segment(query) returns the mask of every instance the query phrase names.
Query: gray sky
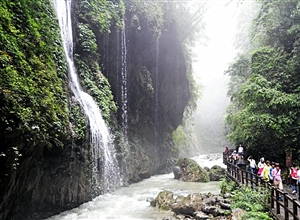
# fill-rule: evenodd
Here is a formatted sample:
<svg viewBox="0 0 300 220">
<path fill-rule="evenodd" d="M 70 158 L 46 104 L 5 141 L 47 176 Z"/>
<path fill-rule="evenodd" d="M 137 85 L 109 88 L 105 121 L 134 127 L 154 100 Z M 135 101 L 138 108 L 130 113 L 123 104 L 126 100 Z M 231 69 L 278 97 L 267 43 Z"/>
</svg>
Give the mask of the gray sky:
<svg viewBox="0 0 300 220">
<path fill-rule="evenodd" d="M 228 143 L 225 142 L 222 129 L 226 108 L 229 103 L 229 99 L 226 94 L 227 92 L 227 84 L 229 77 L 224 75 L 224 72 L 232 61 L 236 53 L 233 45 L 236 33 L 236 24 L 238 12 L 237 11 L 238 7 L 236 1 L 227 5 L 222 1 L 215 1 L 210 3 L 210 7 L 205 16 L 204 20 L 206 24 L 206 34 L 209 40 L 205 42 L 200 42 L 201 44 L 205 43 L 207 45 L 200 45 L 195 49 L 195 53 L 197 56 L 197 60 L 194 64 L 194 71 L 196 75 L 203 87 L 202 96 L 198 103 L 198 107 L 195 118 L 196 132 L 201 148 L 203 149 L 201 153 L 218 152 L 222 151 Z"/>
</svg>

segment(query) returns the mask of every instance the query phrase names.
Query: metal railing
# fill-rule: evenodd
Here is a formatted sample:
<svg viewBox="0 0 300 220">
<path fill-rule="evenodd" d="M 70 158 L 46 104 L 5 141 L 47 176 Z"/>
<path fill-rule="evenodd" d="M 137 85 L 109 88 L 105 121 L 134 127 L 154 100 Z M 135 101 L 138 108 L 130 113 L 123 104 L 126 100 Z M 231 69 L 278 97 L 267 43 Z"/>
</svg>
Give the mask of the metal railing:
<svg viewBox="0 0 300 220">
<path fill-rule="evenodd" d="M 284 190 L 276 189 L 270 183 L 265 181 L 264 179 L 259 176 L 248 171 L 230 162 L 227 155 L 223 153 L 223 162 L 227 167 L 227 176 L 232 180 L 238 184 L 247 186 L 254 190 L 258 189 L 258 187 L 264 187 L 270 189 L 270 195 L 269 208 L 274 217 L 278 219 L 282 219 L 287 220 L 291 219 L 296 220 L 300 220 L 300 204 L 297 199 L 292 197 L 286 192 Z"/>
</svg>

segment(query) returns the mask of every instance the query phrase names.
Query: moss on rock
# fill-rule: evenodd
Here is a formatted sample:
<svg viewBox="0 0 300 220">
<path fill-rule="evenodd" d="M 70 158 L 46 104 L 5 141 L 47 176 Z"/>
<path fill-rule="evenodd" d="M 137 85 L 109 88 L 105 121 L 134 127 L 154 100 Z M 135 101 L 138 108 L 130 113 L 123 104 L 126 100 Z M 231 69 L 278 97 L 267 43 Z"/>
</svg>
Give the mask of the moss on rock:
<svg viewBox="0 0 300 220">
<path fill-rule="evenodd" d="M 210 169 L 208 173 L 209 173 L 210 182 L 211 181 L 218 181 L 225 177 L 225 169 L 217 165 L 214 166 Z"/>
<path fill-rule="evenodd" d="M 157 196 L 154 201 L 151 202 L 151 205 L 156 207 L 160 209 L 161 210 L 168 211 L 172 209 L 171 206 L 175 201 L 174 197 L 172 192 L 167 190 L 163 190 L 165 191 L 160 192 Z"/>
<path fill-rule="evenodd" d="M 180 180 L 186 182 L 209 182 L 210 180 L 208 173 L 205 169 L 204 169 L 198 164 L 193 160 L 188 158 L 179 158 L 176 164 L 176 165 L 180 167 L 182 171 L 182 176 L 181 174 Z"/>
</svg>

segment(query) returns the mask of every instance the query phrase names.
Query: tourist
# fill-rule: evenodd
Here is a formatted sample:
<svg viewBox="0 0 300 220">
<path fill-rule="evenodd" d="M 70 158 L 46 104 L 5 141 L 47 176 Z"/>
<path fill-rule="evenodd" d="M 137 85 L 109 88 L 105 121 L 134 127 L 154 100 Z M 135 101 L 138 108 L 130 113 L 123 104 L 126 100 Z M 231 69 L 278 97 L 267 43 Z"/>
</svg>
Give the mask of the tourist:
<svg viewBox="0 0 300 220">
<path fill-rule="evenodd" d="M 300 170 L 299 168 L 297 174 L 298 188 L 298 193 L 299 191 L 298 196 L 298 200 L 300 200 Z"/>
<path fill-rule="evenodd" d="M 282 182 L 281 173 L 280 165 L 279 163 L 275 163 L 275 167 L 272 171 L 273 181 L 274 188 L 277 188 L 275 189 L 280 188 L 278 189 L 283 190 Z"/>
<path fill-rule="evenodd" d="M 293 163 L 291 168 L 290 171 L 291 182 L 292 192 L 293 196 L 295 193 L 296 195 L 298 191 L 297 187 L 298 181 L 298 170 L 295 164 Z"/>
<path fill-rule="evenodd" d="M 253 156 L 249 156 L 247 159 L 250 163 L 250 171 L 252 174 L 252 179 L 254 179 L 254 172 L 257 167 L 256 162 L 252 157 Z"/>
<path fill-rule="evenodd" d="M 243 156 L 244 152 L 244 150 L 241 144 L 240 144 L 238 148 L 238 155 Z"/>
<path fill-rule="evenodd" d="M 275 163 L 275 167 L 272 171 L 273 180 L 273 184 L 275 189 L 283 190 L 283 186 L 282 182 L 281 173 L 280 165 L 279 163 Z M 283 195 L 279 196 L 279 200 L 282 201 L 283 201 L 283 196 L 281 196 Z"/>
<path fill-rule="evenodd" d="M 236 151 L 235 149 L 231 155 L 232 162 L 233 162 L 235 166 L 237 162 L 237 156 L 238 156 Z"/>
<path fill-rule="evenodd" d="M 228 147 L 226 147 L 223 153 L 223 158 L 224 158 L 228 161 L 230 161 L 229 155 L 229 151 Z"/>
<path fill-rule="evenodd" d="M 229 152 L 229 150 L 227 146 L 224 151 L 225 154 L 228 154 Z"/>
<path fill-rule="evenodd" d="M 266 181 L 267 182 L 271 181 L 270 180 L 270 170 L 271 168 L 270 161 L 267 160 L 266 163 L 266 165 L 265 165 L 261 174 L 261 178 L 262 176 Z"/>
<path fill-rule="evenodd" d="M 273 184 L 273 179 L 272 170 L 275 169 L 275 162 L 271 162 L 270 175 L 270 183 Z"/>
<path fill-rule="evenodd" d="M 262 157 L 259 162 L 257 166 L 258 166 L 258 173 L 256 174 L 260 175 L 261 175 L 261 174 L 263 170 L 265 165 L 264 158 L 265 157 Z"/>
</svg>

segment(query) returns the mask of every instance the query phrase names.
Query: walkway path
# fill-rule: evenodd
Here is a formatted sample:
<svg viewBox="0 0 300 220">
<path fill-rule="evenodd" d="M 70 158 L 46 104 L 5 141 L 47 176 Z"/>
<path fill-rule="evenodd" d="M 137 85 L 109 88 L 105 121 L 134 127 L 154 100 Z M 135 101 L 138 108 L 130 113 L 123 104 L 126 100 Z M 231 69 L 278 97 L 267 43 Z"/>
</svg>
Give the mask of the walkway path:
<svg viewBox="0 0 300 220">
<path fill-rule="evenodd" d="M 293 195 L 292 192 L 291 187 L 287 185 L 283 185 L 284 189 L 282 190 L 275 189 L 271 185 L 266 183 L 260 176 L 254 175 L 255 179 L 252 179 L 252 175 L 249 171 L 245 170 L 246 166 L 247 165 L 241 164 L 245 166 L 238 165 L 238 166 L 232 164 L 223 156 L 223 161 L 227 168 L 227 175 L 238 184 L 245 184 L 246 186 L 250 186 L 254 191 L 257 186 L 265 186 L 270 189 L 270 193 L 271 193 L 270 197 L 269 206 L 270 210 L 274 217 L 274 219 L 287 220 L 293 219 L 294 220 L 300 220 L 300 201 L 298 201 L 298 195 Z M 282 197 L 283 201 L 280 200 L 280 197 Z"/>
</svg>

